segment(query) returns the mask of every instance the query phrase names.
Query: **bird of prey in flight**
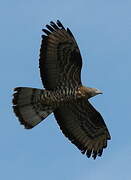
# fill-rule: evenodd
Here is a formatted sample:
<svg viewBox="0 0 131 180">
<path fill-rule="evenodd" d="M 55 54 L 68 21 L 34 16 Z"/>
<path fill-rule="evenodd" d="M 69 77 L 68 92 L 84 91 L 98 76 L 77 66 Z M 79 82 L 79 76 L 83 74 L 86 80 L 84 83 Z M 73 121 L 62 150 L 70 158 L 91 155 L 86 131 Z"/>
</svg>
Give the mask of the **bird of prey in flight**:
<svg viewBox="0 0 131 180">
<path fill-rule="evenodd" d="M 79 48 L 75 39 L 72 33 L 69 28 L 66 29 L 58 19 L 56 23 L 51 21 L 50 25 L 46 25 L 46 29 L 43 29 L 44 35 L 42 35 L 42 41 L 40 51 L 40 56 L 39 63 L 40 73 L 41 79 L 45 89 L 39 89 L 27 87 L 18 87 L 14 89 L 13 106 L 14 111 L 20 122 L 27 129 L 31 129 L 46 118 L 49 114 L 54 113 L 55 118 L 61 129 L 64 135 L 84 154 L 88 157 L 92 156 L 94 159 L 98 156 L 102 156 L 103 149 L 107 147 L 107 140 L 111 139 L 109 132 L 105 123 L 101 115 L 91 104 L 88 99 L 92 97 L 102 93 L 99 89 L 93 88 L 83 86 L 81 79 L 82 58 L 80 52 Z"/>
</svg>

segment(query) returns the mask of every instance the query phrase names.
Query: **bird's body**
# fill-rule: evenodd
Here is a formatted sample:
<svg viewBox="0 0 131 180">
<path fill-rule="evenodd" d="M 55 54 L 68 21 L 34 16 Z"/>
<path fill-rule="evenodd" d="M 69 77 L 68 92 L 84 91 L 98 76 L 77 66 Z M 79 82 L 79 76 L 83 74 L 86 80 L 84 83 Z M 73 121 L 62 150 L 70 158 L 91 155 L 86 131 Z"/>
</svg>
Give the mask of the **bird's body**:
<svg viewBox="0 0 131 180">
<path fill-rule="evenodd" d="M 47 29 L 42 30 L 47 34 L 42 36 L 42 42 L 40 52 L 40 62 L 39 60 L 40 72 L 41 78 L 45 88 L 44 90 L 23 87 L 15 88 L 15 92 L 13 101 L 14 107 L 13 105 L 14 110 L 20 121 L 27 129 L 33 128 L 50 114 L 53 112 L 56 119 L 62 131 L 68 139 L 80 149 L 82 153 L 86 153 L 88 157 L 92 156 L 95 159 L 97 155 L 101 156 L 103 149 L 107 144 L 107 140 L 110 139 L 110 135 L 102 117 L 99 112 L 95 110 L 93 106 L 89 103 L 88 99 L 98 94 L 102 94 L 100 90 L 83 86 L 81 80 L 81 74 L 82 60 L 78 46 L 73 35 L 69 29 L 66 30 L 62 24 L 58 20 L 57 23 L 51 22 L 50 25 L 46 25 Z"/>
<path fill-rule="evenodd" d="M 69 102 L 73 102 L 78 100 L 81 99 L 88 99 L 95 95 L 103 93 L 100 91 L 96 91 L 98 90 L 94 88 L 83 87 L 85 86 L 81 86 L 76 89 L 66 88 L 65 88 L 57 90 L 44 90 L 42 94 L 41 92 L 40 98 L 39 96 L 41 102 L 44 103 L 46 103 L 46 105 L 51 105 L 51 104 L 56 107 L 60 107 L 58 106 L 63 105 Z M 93 89 L 95 90 L 93 92 L 92 88 Z M 94 93 L 94 94 L 91 93 L 95 92 Z"/>
</svg>

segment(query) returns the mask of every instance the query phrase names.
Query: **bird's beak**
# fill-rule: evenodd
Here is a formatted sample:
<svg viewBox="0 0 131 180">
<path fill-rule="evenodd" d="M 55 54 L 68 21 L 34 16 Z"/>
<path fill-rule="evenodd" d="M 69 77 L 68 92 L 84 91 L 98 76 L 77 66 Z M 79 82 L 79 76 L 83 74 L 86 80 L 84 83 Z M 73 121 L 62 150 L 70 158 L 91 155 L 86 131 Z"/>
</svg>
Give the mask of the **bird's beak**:
<svg viewBox="0 0 131 180">
<path fill-rule="evenodd" d="M 97 89 L 96 92 L 98 94 L 103 94 L 103 92 L 101 90 Z"/>
</svg>

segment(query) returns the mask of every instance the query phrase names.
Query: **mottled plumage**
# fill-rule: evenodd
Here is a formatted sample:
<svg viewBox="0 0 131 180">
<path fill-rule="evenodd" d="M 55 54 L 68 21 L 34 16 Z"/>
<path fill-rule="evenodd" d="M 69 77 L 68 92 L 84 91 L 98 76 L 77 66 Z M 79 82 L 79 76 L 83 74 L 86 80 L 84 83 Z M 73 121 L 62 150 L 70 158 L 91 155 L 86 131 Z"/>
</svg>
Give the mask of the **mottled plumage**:
<svg viewBox="0 0 131 180">
<path fill-rule="evenodd" d="M 44 35 L 42 35 L 42 40 L 40 52 L 40 57 L 39 61 L 40 73 L 43 84 L 46 89 L 39 89 L 23 87 L 15 88 L 15 91 L 13 101 L 13 105 L 14 111 L 20 122 L 28 129 L 32 128 L 42 121 L 50 114 L 53 112 L 56 119 L 64 135 L 84 153 L 89 157 L 92 156 L 95 160 L 96 156 L 101 156 L 104 148 L 106 148 L 107 144 L 107 140 L 110 140 L 110 135 L 103 119 L 99 112 L 91 105 L 88 99 L 98 94 L 102 94 L 100 90 L 83 86 L 81 80 L 81 76 L 82 60 L 81 56 L 80 51 L 73 35 L 69 29 L 65 29 L 59 20 L 55 23 L 51 21 L 50 25 L 46 25 L 47 29 L 43 29 Z"/>
</svg>

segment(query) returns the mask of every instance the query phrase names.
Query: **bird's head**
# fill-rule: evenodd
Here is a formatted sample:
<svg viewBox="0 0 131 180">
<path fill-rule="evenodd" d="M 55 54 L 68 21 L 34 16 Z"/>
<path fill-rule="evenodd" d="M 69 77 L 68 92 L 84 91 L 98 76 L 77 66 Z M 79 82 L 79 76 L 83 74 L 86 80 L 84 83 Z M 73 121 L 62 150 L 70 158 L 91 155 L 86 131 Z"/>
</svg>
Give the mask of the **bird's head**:
<svg viewBox="0 0 131 180">
<path fill-rule="evenodd" d="M 99 94 L 103 94 L 102 91 L 98 90 L 100 89 L 93 88 L 82 86 L 78 88 L 78 95 L 80 95 L 82 97 L 88 98 L 88 99 Z"/>
<path fill-rule="evenodd" d="M 103 94 L 104 93 L 100 90 L 95 88 L 88 88 L 88 89 L 90 93 L 91 97 L 95 96 L 99 94 Z"/>
</svg>

